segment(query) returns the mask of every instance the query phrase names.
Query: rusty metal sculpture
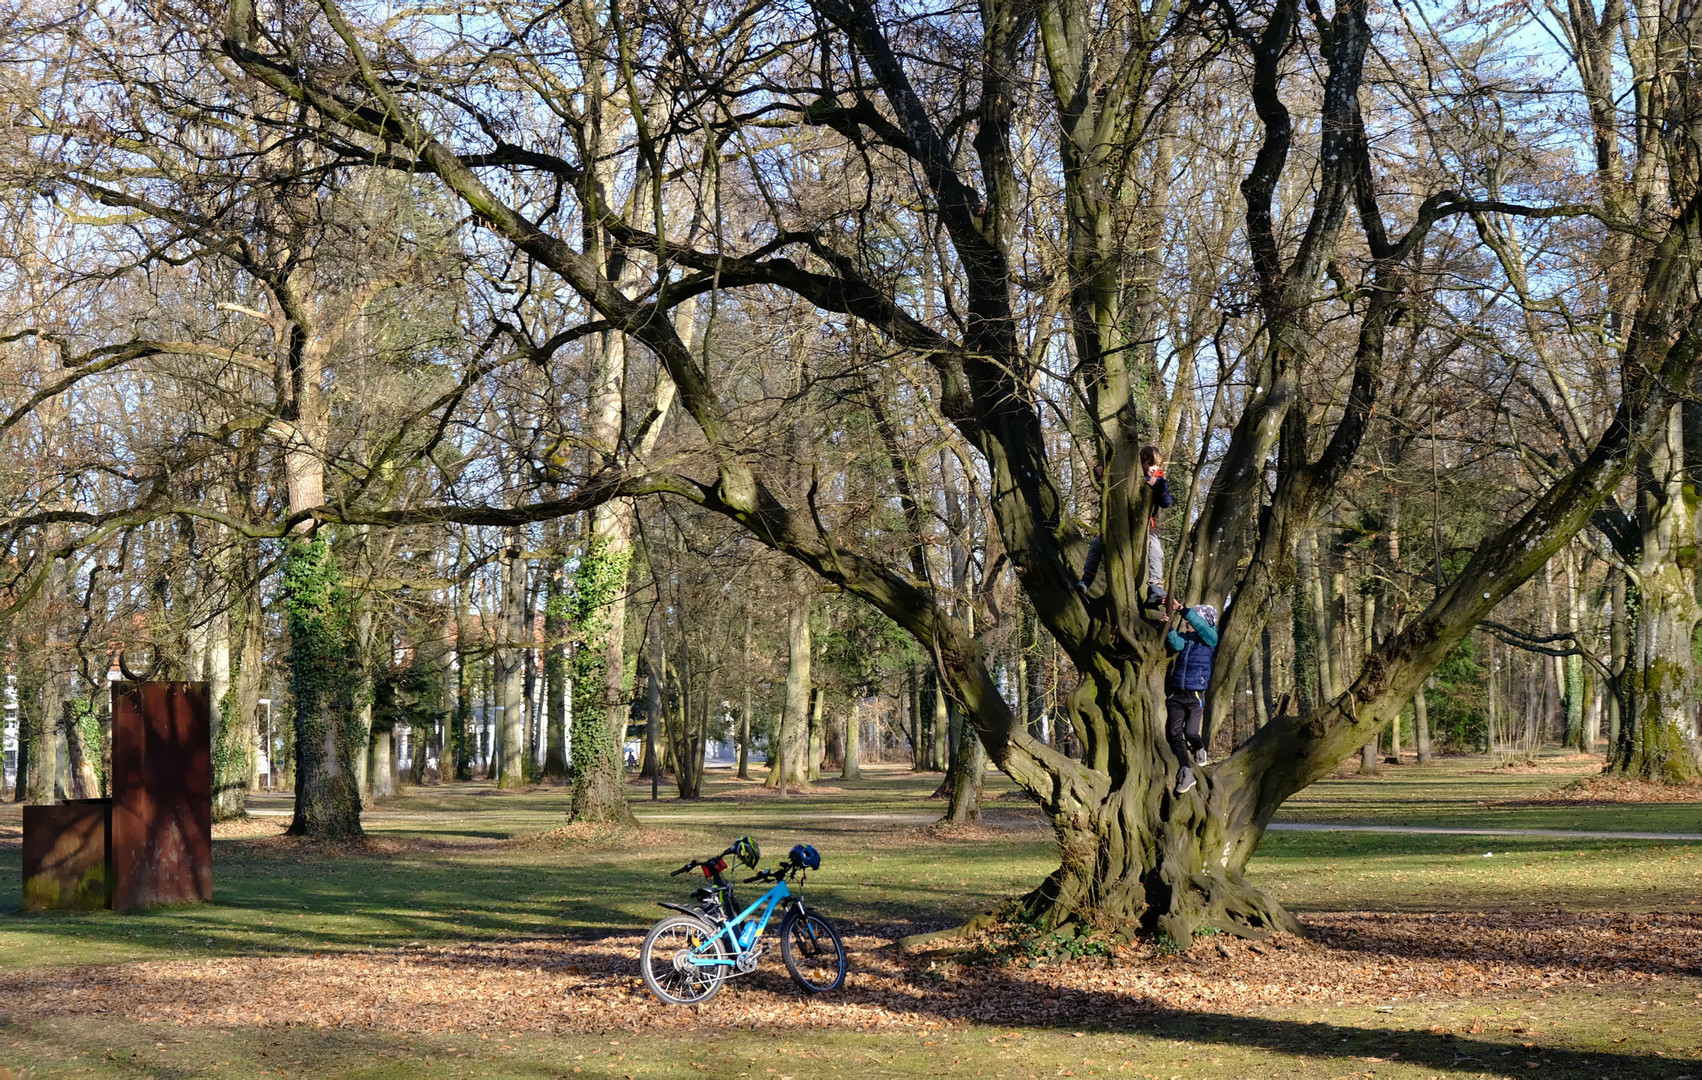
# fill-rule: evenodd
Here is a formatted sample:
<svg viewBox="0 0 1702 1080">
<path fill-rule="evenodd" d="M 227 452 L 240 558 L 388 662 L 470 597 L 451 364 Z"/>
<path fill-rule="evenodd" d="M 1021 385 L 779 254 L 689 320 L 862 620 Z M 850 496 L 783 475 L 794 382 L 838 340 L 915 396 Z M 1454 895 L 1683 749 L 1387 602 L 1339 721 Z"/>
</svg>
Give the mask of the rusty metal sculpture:
<svg viewBox="0 0 1702 1080">
<path fill-rule="evenodd" d="M 120 682 L 112 686 L 112 798 L 25 809 L 24 900 L 25 908 L 106 907 L 123 910 L 153 905 L 205 901 L 212 898 L 210 714 L 206 683 Z"/>
</svg>

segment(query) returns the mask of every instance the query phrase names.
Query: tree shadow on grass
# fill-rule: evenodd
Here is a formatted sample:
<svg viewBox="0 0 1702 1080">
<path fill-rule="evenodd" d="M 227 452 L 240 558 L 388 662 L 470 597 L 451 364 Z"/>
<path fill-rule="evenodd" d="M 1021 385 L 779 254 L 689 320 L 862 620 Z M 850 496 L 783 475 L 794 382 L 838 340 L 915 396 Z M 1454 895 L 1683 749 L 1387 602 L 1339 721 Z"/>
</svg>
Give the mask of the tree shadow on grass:
<svg viewBox="0 0 1702 1080">
<path fill-rule="evenodd" d="M 1484 912 L 1308 914 L 1302 917 L 1312 939 L 1332 948 L 1380 957 L 1416 958 L 1464 963 L 1528 962 L 1563 971 L 1571 979 L 1586 979 L 1605 971 L 1702 978 L 1702 914 L 1545 911 Z"/>
</svg>

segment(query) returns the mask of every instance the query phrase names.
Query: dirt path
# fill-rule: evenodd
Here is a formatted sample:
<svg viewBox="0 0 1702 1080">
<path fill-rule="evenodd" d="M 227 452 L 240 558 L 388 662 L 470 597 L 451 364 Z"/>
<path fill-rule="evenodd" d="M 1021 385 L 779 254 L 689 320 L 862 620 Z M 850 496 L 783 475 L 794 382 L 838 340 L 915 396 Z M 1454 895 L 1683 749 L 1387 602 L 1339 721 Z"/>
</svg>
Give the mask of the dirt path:
<svg viewBox="0 0 1702 1080">
<path fill-rule="evenodd" d="M 1473 836 L 1535 837 L 1542 838 L 1658 840 L 1695 842 L 1702 841 L 1702 833 L 1671 833 L 1649 832 L 1505 828 L 1472 828 L 1311 823 L 1275 823 L 1266 827 L 1270 831 L 1319 832 L 1337 831 L 1413 835 L 1427 834 Z"/>
</svg>

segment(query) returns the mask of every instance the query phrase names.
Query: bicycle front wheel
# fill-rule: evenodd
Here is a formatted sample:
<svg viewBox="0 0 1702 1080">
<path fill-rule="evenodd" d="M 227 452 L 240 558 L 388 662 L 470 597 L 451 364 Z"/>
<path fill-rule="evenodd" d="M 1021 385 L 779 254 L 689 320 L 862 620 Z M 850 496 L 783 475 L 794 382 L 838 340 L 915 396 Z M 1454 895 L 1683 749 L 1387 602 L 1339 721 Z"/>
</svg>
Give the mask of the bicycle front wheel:
<svg viewBox="0 0 1702 1080">
<path fill-rule="evenodd" d="M 783 961 L 796 983 L 811 994 L 838 990 L 843 984 L 848 968 L 846 952 L 837 932 L 828 922 L 812 912 L 802 912 L 795 908 L 785 916 L 779 929 Z"/>
<path fill-rule="evenodd" d="M 641 973 L 646 986 L 657 998 L 670 1005 L 697 1004 L 713 998 L 723 986 L 729 967 L 722 963 L 707 965 L 692 963 L 693 959 L 725 960 L 727 956 L 724 940 L 714 937 L 716 930 L 707 923 L 692 916 L 680 914 L 663 919 L 650 929 L 641 948 Z"/>
</svg>

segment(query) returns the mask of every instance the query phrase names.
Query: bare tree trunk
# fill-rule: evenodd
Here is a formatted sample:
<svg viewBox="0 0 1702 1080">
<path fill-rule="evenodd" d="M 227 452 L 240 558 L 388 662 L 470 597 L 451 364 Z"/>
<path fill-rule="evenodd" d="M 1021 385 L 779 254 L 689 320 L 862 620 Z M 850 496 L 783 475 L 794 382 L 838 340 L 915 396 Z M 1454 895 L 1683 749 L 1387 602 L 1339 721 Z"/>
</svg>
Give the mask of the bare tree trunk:
<svg viewBox="0 0 1702 1080">
<path fill-rule="evenodd" d="M 1501 706 L 1499 689 L 1500 683 L 1495 640 L 1492 636 L 1485 636 L 1485 652 L 1487 676 L 1487 718 L 1486 749 L 1492 752 L 1498 749 L 1498 742 L 1501 738 Z"/>
<path fill-rule="evenodd" d="M 1419 765 L 1431 764 L 1432 754 L 1431 735 L 1428 720 L 1428 705 L 1424 687 L 1420 686 L 1413 697 L 1414 720 L 1417 761 Z"/>
<path fill-rule="evenodd" d="M 924 741 L 925 733 L 922 721 L 922 680 L 915 665 L 911 665 L 906 672 L 907 711 L 909 716 L 912 751 L 912 772 L 926 771 L 928 764 L 927 746 Z"/>
<path fill-rule="evenodd" d="M 861 733 L 861 695 L 864 688 L 859 688 L 856 692 L 859 696 L 853 701 L 845 721 L 845 731 L 843 745 L 843 762 L 841 772 L 841 779 L 846 780 L 860 779 Z"/>
<path fill-rule="evenodd" d="M 502 584 L 502 616 L 496 637 L 495 668 L 499 711 L 497 745 L 499 749 L 498 785 L 502 788 L 519 788 L 526 784 L 527 717 L 523 655 L 526 645 L 525 601 L 527 588 L 527 565 L 521 551 L 519 534 L 515 532 L 508 537 L 509 550 L 503 563 Z"/>
<path fill-rule="evenodd" d="M 1363 597 L 1358 635 L 1349 634 L 1347 640 L 1358 647 L 1356 659 L 1362 660 L 1371 654 L 1374 648 L 1375 600 L 1373 593 L 1367 592 Z M 1361 774 L 1379 773 L 1381 764 L 1378 735 L 1374 734 L 1362 749 Z M 1398 754 L 1399 743 L 1397 734 L 1393 740 L 1394 753 Z M 1397 728 L 1399 719 L 1398 712 L 1390 727 Z M 1344 670 L 1351 665 L 1344 665 Z"/>
<path fill-rule="evenodd" d="M 1610 567 L 1608 572 L 1611 580 L 1610 665 L 1611 676 L 1606 688 L 1607 742 L 1610 754 L 1615 753 L 1619 745 L 1623 724 L 1623 714 L 1628 691 L 1627 667 L 1629 660 L 1630 621 L 1628 611 L 1628 575 L 1616 567 Z"/>
<path fill-rule="evenodd" d="M 750 656 L 751 650 L 751 618 L 748 609 L 745 614 L 744 627 L 743 658 L 741 670 L 743 689 L 743 701 L 740 720 L 737 777 L 741 780 L 749 780 L 748 764 L 749 759 L 751 728 Z"/>
<path fill-rule="evenodd" d="M 660 626 L 653 623 L 650 633 L 649 649 L 645 672 L 646 714 L 646 741 L 644 751 L 644 760 L 641 764 L 641 775 L 651 780 L 651 801 L 659 800 L 659 787 L 662 771 L 660 757 L 660 742 L 664 692 L 663 675 L 666 666 Z"/>
<path fill-rule="evenodd" d="M 809 624 L 810 600 L 807 580 L 800 574 L 794 574 L 788 621 L 788 664 L 782 717 L 765 786 L 784 788 L 788 785 L 808 785 L 807 759 L 811 700 L 811 633 Z"/>
<path fill-rule="evenodd" d="M 806 755 L 806 779 L 813 784 L 821 778 L 821 769 L 825 755 L 825 742 L 823 728 L 823 693 L 821 687 L 812 687 L 810 695 L 809 722 L 805 743 Z"/>
<path fill-rule="evenodd" d="M 1270 647 L 1268 626 L 1263 634 L 1260 645 L 1254 649 L 1250 658 L 1249 683 L 1252 695 L 1254 730 L 1262 729 L 1268 722 L 1270 713 L 1268 658 Z"/>
<path fill-rule="evenodd" d="M 371 762 L 369 768 L 370 791 L 375 798 L 393 796 L 395 792 L 395 730 L 393 725 L 383 724 L 375 728 L 371 737 Z"/>
<path fill-rule="evenodd" d="M 1594 739 L 1585 732 L 1585 720 L 1589 690 L 1586 684 L 1583 657 L 1576 655 L 1564 657 L 1565 745 L 1580 750 L 1592 747 Z M 1575 646 L 1581 643 L 1583 595 L 1582 569 L 1573 546 L 1567 545 L 1565 558 L 1566 626 Z"/>
<path fill-rule="evenodd" d="M 567 750 L 566 746 L 568 675 L 567 669 L 565 571 L 562 559 L 553 553 L 547 564 L 544 632 L 546 653 L 544 665 L 545 693 L 545 756 L 543 775 L 546 780 L 564 780 L 567 775 Z"/>
<path fill-rule="evenodd" d="M 234 763 L 239 754 L 243 767 L 231 769 L 227 786 L 215 792 L 215 814 L 223 821 L 246 815 L 246 791 L 260 789 L 260 756 L 256 751 L 263 734 L 259 718 L 260 702 L 265 692 L 266 670 L 264 664 L 264 615 L 260 590 L 256 584 L 244 590 L 241 633 L 236 675 L 237 686 L 228 747 Z M 273 767 L 274 749 L 266 746 L 268 770 Z"/>
</svg>

